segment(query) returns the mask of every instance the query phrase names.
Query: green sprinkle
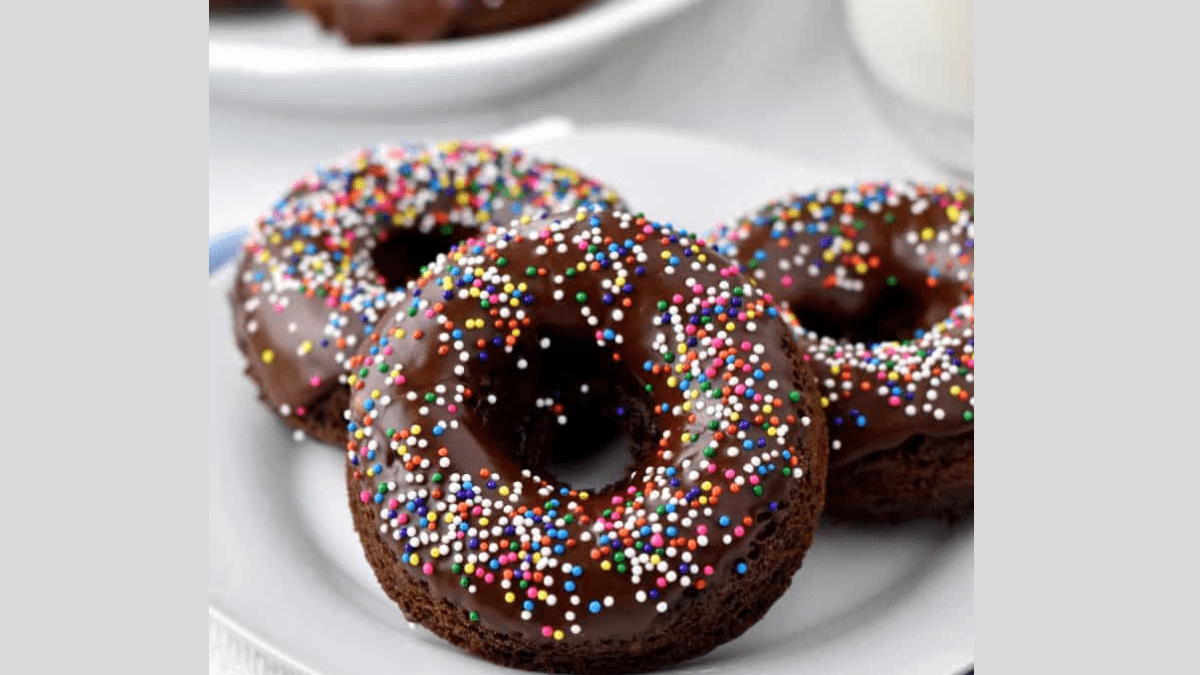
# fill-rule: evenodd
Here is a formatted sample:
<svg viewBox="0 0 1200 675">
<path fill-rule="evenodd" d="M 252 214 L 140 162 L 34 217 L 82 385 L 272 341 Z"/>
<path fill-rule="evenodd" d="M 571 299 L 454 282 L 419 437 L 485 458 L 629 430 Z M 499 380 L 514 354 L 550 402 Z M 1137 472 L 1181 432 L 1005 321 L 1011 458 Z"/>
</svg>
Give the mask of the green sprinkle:
<svg viewBox="0 0 1200 675">
<path fill-rule="evenodd" d="M 963 416 L 964 421 L 972 421 L 974 416 L 973 411 L 967 410 L 969 411 L 964 411 Z"/>
<path fill-rule="evenodd" d="M 799 402 L 801 397 L 800 392 L 796 390 L 794 390 L 789 393 L 789 400 L 794 403 Z"/>
<path fill-rule="evenodd" d="M 577 293 L 575 297 L 578 303 L 582 304 L 586 302 L 587 298 L 587 294 L 581 291 Z"/>
<path fill-rule="evenodd" d="M 478 622 L 480 618 L 478 612 L 472 610 L 469 614 L 469 620 L 473 622 Z"/>
<path fill-rule="evenodd" d="M 536 276 L 538 270 L 534 266 L 530 266 L 526 268 L 526 274 L 531 277 Z"/>
</svg>

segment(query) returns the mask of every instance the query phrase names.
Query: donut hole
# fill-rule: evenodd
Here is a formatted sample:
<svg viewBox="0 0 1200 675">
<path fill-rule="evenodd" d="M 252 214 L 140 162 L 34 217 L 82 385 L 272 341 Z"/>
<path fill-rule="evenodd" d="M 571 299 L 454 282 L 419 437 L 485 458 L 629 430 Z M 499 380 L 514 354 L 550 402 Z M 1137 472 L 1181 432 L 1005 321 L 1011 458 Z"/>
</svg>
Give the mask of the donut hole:
<svg viewBox="0 0 1200 675">
<path fill-rule="evenodd" d="M 394 229 L 387 231 L 386 236 L 381 235 L 369 253 L 377 272 L 389 289 L 401 288 L 409 281 L 418 277 L 422 268 L 436 259 L 439 254 L 447 253 L 455 243 L 470 236 L 472 232 L 465 228 L 447 225 L 434 231 L 423 233 L 414 228 Z"/>
<path fill-rule="evenodd" d="M 822 335 L 857 342 L 869 343 L 892 340 L 911 340 L 919 329 L 927 329 L 930 323 L 931 299 L 928 294 L 915 291 L 910 284 L 902 284 L 894 287 L 888 287 L 870 301 L 858 303 L 853 309 L 830 303 L 805 302 L 792 304 L 791 309 L 803 327 Z M 946 312 L 954 303 L 954 298 L 940 303 L 946 305 Z"/>
<path fill-rule="evenodd" d="M 594 338 L 560 329 L 544 328 L 522 333 L 511 352 L 472 366 L 471 380 L 477 383 L 476 415 L 487 437 L 495 439 L 499 450 L 543 480 L 560 487 L 598 492 L 629 480 L 634 467 L 648 456 L 658 436 L 652 411 L 653 403 L 640 380 L 613 357 L 612 349 L 598 346 Z"/>
</svg>

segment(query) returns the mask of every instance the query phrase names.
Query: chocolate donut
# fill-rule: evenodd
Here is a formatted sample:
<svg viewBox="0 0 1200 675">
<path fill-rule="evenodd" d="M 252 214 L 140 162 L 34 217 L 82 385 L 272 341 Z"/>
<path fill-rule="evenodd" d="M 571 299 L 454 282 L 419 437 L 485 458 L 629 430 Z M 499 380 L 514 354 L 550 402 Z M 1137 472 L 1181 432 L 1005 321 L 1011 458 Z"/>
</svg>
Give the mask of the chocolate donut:
<svg viewBox="0 0 1200 675">
<path fill-rule="evenodd" d="M 346 477 L 356 530 L 380 584 L 409 618 L 463 649 L 502 665 L 551 672 L 597 673 L 646 671 L 700 655 L 746 631 L 788 587 L 812 540 L 821 509 L 829 441 L 815 382 L 778 310 L 727 260 L 684 231 L 620 211 L 582 210 L 501 229 L 459 244 L 409 287 L 411 297 L 397 304 L 354 362 Z M 614 483 L 596 488 L 568 484 L 555 477 L 553 465 L 593 453 L 615 431 L 625 433 L 633 447 L 628 473 Z"/>
<path fill-rule="evenodd" d="M 424 42 L 449 38 L 495 33 L 554 20 L 574 11 L 593 0 L 288 0 L 288 4 L 313 16 L 325 30 L 338 31 L 350 44 Z"/>
<path fill-rule="evenodd" d="M 260 398 L 288 424 L 316 438 L 338 446 L 345 442 L 345 411 L 349 404 L 344 375 L 345 364 L 406 282 L 419 274 L 421 266 L 483 226 L 591 203 L 620 205 L 615 192 L 565 166 L 533 160 L 522 151 L 469 142 L 453 142 L 434 146 L 387 146 L 357 151 L 339 162 L 307 174 L 254 225 L 247 239 L 230 296 L 237 344 L 248 360 L 247 374 L 260 386 Z"/>
<path fill-rule="evenodd" d="M 792 323 L 822 390 L 832 444 L 825 510 L 834 518 L 893 522 L 923 517 L 957 518 L 973 508 L 974 331 L 973 258 L 973 193 L 940 185 L 871 183 L 777 199 L 731 223 L 718 225 L 716 249 L 739 261 L 739 269 L 794 313 Z"/>
</svg>

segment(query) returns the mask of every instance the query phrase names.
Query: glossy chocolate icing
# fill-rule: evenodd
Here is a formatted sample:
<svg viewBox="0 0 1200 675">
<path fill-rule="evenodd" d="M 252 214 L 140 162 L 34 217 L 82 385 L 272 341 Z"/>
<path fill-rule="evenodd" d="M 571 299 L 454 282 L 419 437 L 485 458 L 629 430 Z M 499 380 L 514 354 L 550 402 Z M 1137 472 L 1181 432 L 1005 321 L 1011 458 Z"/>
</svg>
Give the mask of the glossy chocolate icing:
<svg viewBox="0 0 1200 675">
<path fill-rule="evenodd" d="M 246 241 L 231 296 L 235 336 L 247 355 L 251 377 L 261 385 L 266 401 L 284 417 L 305 415 L 308 407 L 327 396 L 343 380 L 345 361 L 356 351 L 407 280 L 417 275 L 421 266 L 480 227 L 588 203 L 621 204 L 615 192 L 569 168 L 532 159 L 521 151 L 459 141 L 435 146 L 386 146 L 360 151 L 302 177 L 253 228 Z"/>
<path fill-rule="evenodd" d="M 973 194 L 964 190 L 909 184 L 866 183 L 855 188 L 789 195 L 718 228 L 715 248 L 739 261 L 739 268 L 794 313 L 793 325 L 822 387 L 833 446 L 830 463 L 837 468 L 918 437 L 950 437 L 973 429 L 974 331 Z"/>
<path fill-rule="evenodd" d="M 396 565 L 428 583 L 435 602 L 445 598 L 489 628 L 533 640 L 620 644 L 662 626 L 665 613 L 683 611 L 705 587 L 725 584 L 767 558 L 754 559 L 755 543 L 807 496 L 821 499 L 828 442 L 811 377 L 796 366 L 794 338 L 775 307 L 722 257 L 682 232 L 617 211 L 582 211 L 465 241 L 410 288 L 411 297 L 396 305 L 351 370 L 350 492 L 379 507 L 379 538 L 392 546 Z M 519 412 L 540 395 L 541 369 L 564 363 L 557 351 L 577 339 L 588 340 L 609 359 L 610 378 L 596 379 L 591 405 L 623 407 L 629 436 L 642 441 L 629 477 L 587 494 L 543 474 L 544 456 L 510 439 L 535 421 Z M 580 375 L 597 371 L 590 362 Z"/>
<path fill-rule="evenodd" d="M 455 37 L 492 33 L 553 20 L 574 11 L 593 0 L 288 0 L 289 4 L 314 16 L 324 29 L 339 31 L 351 44 L 391 42 L 422 42 Z"/>
</svg>

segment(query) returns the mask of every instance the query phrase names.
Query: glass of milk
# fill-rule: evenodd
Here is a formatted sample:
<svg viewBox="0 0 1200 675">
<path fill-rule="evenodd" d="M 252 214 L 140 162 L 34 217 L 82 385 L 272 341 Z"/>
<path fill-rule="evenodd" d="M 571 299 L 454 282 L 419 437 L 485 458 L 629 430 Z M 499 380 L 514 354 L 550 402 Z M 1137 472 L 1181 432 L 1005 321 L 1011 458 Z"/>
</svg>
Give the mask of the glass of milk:
<svg viewBox="0 0 1200 675">
<path fill-rule="evenodd" d="M 973 98 L 974 52 L 973 35 L 974 31 L 973 0 L 842 0 L 846 27 L 852 57 L 887 116 L 923 153 L 945 168 L 972 179 L 974 164 Z"/>
</svg>

